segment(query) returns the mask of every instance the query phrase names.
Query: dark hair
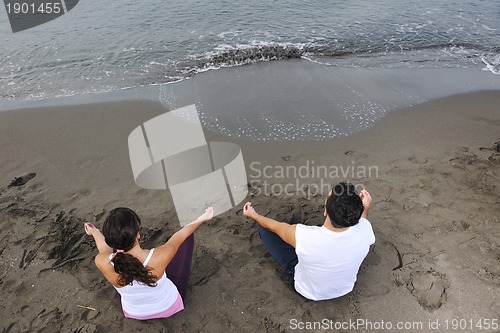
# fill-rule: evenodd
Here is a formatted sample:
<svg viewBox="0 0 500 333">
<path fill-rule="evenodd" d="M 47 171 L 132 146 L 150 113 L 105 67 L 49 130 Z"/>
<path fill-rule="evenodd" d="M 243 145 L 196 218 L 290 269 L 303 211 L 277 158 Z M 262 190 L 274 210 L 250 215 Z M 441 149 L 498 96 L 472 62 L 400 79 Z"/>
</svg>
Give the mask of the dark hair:
<svg viewBox="0 0 500 333">
<path fill-rule="evenodd" d="M 135 212 L 128 208 L 119 207 L 112 210 L 104 222 L 103 229 L 103 233 L 106 244 L 114 249 L 119 249 L 125 251 L 132 249 L 135 244 L 140 227 L 141 221 Z M 151 287 L 156 286 L 156 278 L 151 271 L 151 268 L 146 268 L 135 256 L 121 252 L 116 252 L 111 261 L 114 266 L 115 272 L 119 274 L 118 284 L 122 286 L 131 284 L 134 279 Z"/>
<path fill-rule="evenodd" d="M 364 208 L 362 201 L 359 195 L 356 193 L 354 185 L 349 183 L 342 182 L 332 187 L 332 193 L 328 198 L 326 202 L 326 208 L 327 214 L 333 226 L 339 228 L 350 227 L 356 225 L 359 221 L 363 212 Z"/>
</svg>

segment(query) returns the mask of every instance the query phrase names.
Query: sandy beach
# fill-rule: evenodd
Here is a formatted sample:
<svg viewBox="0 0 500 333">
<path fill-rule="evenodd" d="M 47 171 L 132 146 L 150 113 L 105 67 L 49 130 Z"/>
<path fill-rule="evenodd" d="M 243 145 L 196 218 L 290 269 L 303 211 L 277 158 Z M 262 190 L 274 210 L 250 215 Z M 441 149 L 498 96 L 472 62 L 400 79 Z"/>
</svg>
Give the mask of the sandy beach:
<svg viewBox="0 0 500 333">
<path fill-rule="evenodd" d="M 143 322 L 124 318 L 112 287 L 96 269 L 93 259 L 97 252 L 92 239 L 84 233 L 83 222 L 90 221 L 100 228 L 106 213 L 114 207 L 125 206 L 137 211 L 143 222 L 142 241 L 145 249 L 165 241 L 179 227 L 169 192 L 140 189 L 133 181 L 127 146 L 127 136 L 139 124 L 166 111 L 159 102 L 131 100 L 7 111 L 0 112 L 0 319 L 0 332 L 272 332 L 325 331 L 320 328 L 301 330 L 299 325 L 342 325 L 338 332 L 388 331 L 399 323 L 410 326 L 395 331 L 420 332 L 453 331 L 453 325 L 464 324 L 463 332 L 479 331 L 476 324 L 497 321 L 500 316 L 500 246 L 500 91 L 480 91 L 441 98 L 394 111 L 368 129 L 347 137 L 317 141 L 255 142 L 242 138 L 231 138 L 207 130 L 207 139 L 230 141 L 241 146 L 250 182 L 249 197 L 258 211 L 278 220 L 294 223 L 322 224 L 325 193 L 320 186 L 346 180 L 365 186 L 374 199 L 370 215 L 377 241 L 362 266 L 355 289 L 346 296 L 329 301 L 313 302 L 300 297 L 287 285 L 259 239 L 255 223 L 242 216 L 240 206 L 218 216 L 197 231 L 192 273 L 184 311 L 170 318 Z M 280 167 L 290 170 L 304 167 L 309 173 L 297 182 L 294 176 L 275 174 Z M 309 174 L 314 166 L 323 166 L 338 174 Z M 288 183 L 292 193 L 276 192 Z M 355 321 L 356 327 L 344 325 Z"/>
</svg>

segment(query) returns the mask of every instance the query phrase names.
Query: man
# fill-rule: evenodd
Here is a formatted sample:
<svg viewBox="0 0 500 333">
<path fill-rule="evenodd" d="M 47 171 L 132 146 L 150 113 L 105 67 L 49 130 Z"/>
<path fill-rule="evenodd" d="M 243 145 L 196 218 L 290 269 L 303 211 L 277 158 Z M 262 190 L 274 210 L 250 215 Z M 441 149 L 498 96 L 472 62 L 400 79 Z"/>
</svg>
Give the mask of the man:
<svg viewBox="0 0 500 333">
<path fill-rule="evenodd" d="M 346 183 L 339 183 L 333 187 L 326 200 L 324 214 L 325 220 L 322 226 L 308 226 L 301 224 L 292 225 L 274 220 L 258 214 L 249 201 L 244 205 L 243 214 L 259 223 L 258 230 L 266 248 L 288 278 L 298 293 L 309 299 L 317 301 L 340 297 L 352 291 L 355 283 L 360 265 L 368 253 L 370 247 L 376 240 L 370 223 L 367 219 L 369 210 L 372 200 L 368 191 L 362 190 L 358 196 L 355 191 L 354 185 Z"/>
</svg>

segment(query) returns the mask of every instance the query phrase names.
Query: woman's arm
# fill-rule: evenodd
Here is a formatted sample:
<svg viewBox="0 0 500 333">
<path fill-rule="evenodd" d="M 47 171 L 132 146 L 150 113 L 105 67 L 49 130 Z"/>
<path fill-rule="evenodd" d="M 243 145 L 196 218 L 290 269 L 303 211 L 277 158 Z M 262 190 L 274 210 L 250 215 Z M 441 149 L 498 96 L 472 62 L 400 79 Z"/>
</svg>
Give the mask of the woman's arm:
<svg viewBox="0 0 500 333">
<path fill-rule="evenodd" d="M 204 214 L 200 216 L 194 221 L 186 225 L 178 231 L 172 235 L 172 237 L 164 244 L 158 247 L 155 251 L 161 251 L 162 265 L 167 266 L 175 255 L 178 249 L 181 245 L 202 223 L 210 220 L 213 216 L 213 209 L 214 208 L 210 207 L 206 209 Z"/>
<path fill-rule="evenodd" d="M 101 254 L 105 254 L 109 255 L 113 252 L 112 248 L 108 246 L 105 242 L 104 236 L 102 234 L 99 229 L 98 229 L 91 223 L 85 223 L 84 226 L 85 232 L 89 235 L 93 236 L 95 242 L 100 255 Z"/>
</svg>

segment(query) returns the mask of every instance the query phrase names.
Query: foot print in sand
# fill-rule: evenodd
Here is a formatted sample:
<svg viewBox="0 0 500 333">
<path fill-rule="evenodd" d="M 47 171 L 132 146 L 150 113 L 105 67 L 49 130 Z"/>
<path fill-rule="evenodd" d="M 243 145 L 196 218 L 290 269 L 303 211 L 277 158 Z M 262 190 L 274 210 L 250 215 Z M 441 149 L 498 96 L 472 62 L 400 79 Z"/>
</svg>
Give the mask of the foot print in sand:
<svg viewBox="0 0 500 333">
<path fill-rule="evenodd" d="M 8 186 L 8 188 L 12 187 L 16 187 L 21 186 L 25 184 L 36 176 L 36 173 L 30 173 L 22 176 L 16 177 L 15 177 Z"/>
<path fill-rule="evenodd" d="M 428 271 L 417 271 L 411 272 L 410 277 L 406 285 L 408 290 L 416 297 L 420 305 L 427 310 L 435 310 L 441 307 L 447 300 L 447 293 L 448 283 L 444 275 L 440 274 L 437 272 L 430 270 Z"/>
<path fill-rule="evenodd" d="M 428 160 L 426 157 L 418 156 L 414 155 L 408 159 L 409 161 L 415 164 L 426 164 Z"/>
<path fill-rule="evenodd" d="M 219 270 L 221 265 L 219 260 L 215 256 L 215 255 L 206 248 L 200 247 L 197 251 L 195 258 L 193 258 L 193 267 L 190 280 L 191 280 L 193 285 L 203 285 L 207 283 L 213 275 L 215 275 Z"/>
<path fill-rule="evenodd" d="M 347 156 L 351 156 L 355 158 L 366 158 L 369 156 L 366 154 L 361 152 L 351 151 L 347 151 L 343 153 Z"/>
<path fill-rule="evenodd" d="M 98 331 L 97 328 L 97 326 L 93 324 L 88 323 L 74 330 L 73 332 L 78 333 L 94 333 Z"/>
<path fill-rule="evenodd" d="M 85 259 L 88 257 L 87 255 L 92 249 L 90 245 L 89 238 L 81 231 L 84 220 L 83 220 L 73 215 L 71 211 L 67 213 L 62 211 L 56 215 L 54 222 L 52 225 L 52 229 L 47 238 L 59 241 L 57 242 L 46 242 L 41 248 L 47 252 L 48 259 L 56 259 L 51 269 L 55 269 L 65 267 L 64 269 L 72 269 L 76 263 Z"/>
<path fill-rule="evenodd" d="M 163 233 L 161 229 L 155 228 L 150 229 L 148 228 L 143 228 L 143 231 L 141 231 L 141 240 L 144 245 L 145 248 L 151 248 L 155 247 L 155 245 L 166 242 L 165 241 L 164 232 Z"/>
</svg>

